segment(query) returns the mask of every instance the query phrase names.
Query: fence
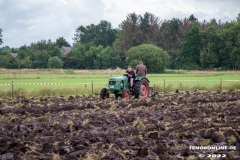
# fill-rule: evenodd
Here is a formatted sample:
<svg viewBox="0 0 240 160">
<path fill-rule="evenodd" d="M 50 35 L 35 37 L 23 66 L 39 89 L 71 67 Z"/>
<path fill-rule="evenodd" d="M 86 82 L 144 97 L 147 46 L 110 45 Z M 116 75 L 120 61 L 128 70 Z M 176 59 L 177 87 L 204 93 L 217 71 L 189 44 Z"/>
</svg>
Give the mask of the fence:
<svg viewBox="0 0 240 160">
<path fill-rule="evenodd" d="M 231 83 L 234 82 L 240 82 L 240 80 L 222 80 L 222 78 L 219 80 L 164 80 L 153 82 L 150 83 L 152 91 L 156 91 L 159 86 L 162 86 L 162 91 L 165 95 L 168 92 L 167 89 L 169 86 L 166 85 L 166 83 L 170 83 L 168 84 L 179 82 L 180 84 L 179 88 L 183 87 L 181 85 L 182 82 L 214 82 L 219 87 L 217 87 L 220 92 L 222 92 L 223 88 L 223 82 Z M 94 82 L 92 81 L 88 83 L 14 83 L 13 81 L 10 83 L 4 84 L 0 84 L 0 88 L 2 86 L 11 86 L 11 97 L 14 98 L 15 88 L 16 85 L 35 85 L 52 86 L 76 86 L 83 85 L 87 90 L 87 86 L 91 85 L 90 86 L 91 93 L 93 96 L 94 92 L 94 84 L 105 84 L 105 82 Z M 240 89 L 240 85 L 239 83 L 239 88 L 236 89 Z"/>
<path fill-rule="evenodd" d="M 88 83 L 33 83 L 35 82 L 29 83 L 14 83 L 14 81 L 13 81 L 10 83 L 0 84 L 0 88 L 2 86 L 11 86 L 11 97 L 14 98 L 15 88 L 16 85 L 28 85 L 28 86 L 32 85 L 47 86 L 80 86 L 80 85 L 84 86 L 85 89 L 90 88 L 86 86 L 90 86 L 91 93 L 93 96 L 94 92 L 94 84 L 101 83 L 103 82 L 94 82 L 92 81 Z"/>
<path fill-rule="evenodd" d="M 198 84 L 197 86 L 193 87 L 192 88 L 196 90 L 196 89 L 200 88 L 205 88 L 205 90 L 212 90 L 207 86 L 203 87 L 204 85 L 203 81 L 204 82 L 208 82 L 207 83 L 211 82 L 215 84 L 215 87 L 214 87 L 217 91 L 222 92 L 224 88 L 223 82 L 226 82 L 228 84 L 232 83 L 236 84 L 228 87 L 225 87 L 225 89 L 240 89 L 240 83 L 237 82 L 240 82 L 240 80 L 223 80 L 222 78 L 218 80 L 165 80 L 165 79 L 161 81 L 154 82 L 152 83 L 153 85 L 153 90 L 158 83 L 163 84 L 163 91 L 164 95 L 167 91 L 165 90 L 168 88 L 166 84 L 167 83 L 174 83 L 178 82 L 179 84 L 179 86 L 176 88 L 184 88 L 184 87 L 181 86 L 182 81 L 183 82 L 188 82 L 186 83 L 190 84 L 190 82 L 197 82 Z M 185 89 L 186 90 L 189 88 L 185 88 Z M 200 83 L 201 85 L 201 86 L 199 85 Z"/>
</svg>

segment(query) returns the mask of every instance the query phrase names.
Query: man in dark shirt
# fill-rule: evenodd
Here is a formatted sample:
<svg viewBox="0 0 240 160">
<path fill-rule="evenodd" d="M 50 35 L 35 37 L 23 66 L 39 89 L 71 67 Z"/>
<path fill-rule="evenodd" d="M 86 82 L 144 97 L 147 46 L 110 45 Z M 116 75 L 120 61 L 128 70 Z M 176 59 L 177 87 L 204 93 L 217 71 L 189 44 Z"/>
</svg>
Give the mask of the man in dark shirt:
<svg viewBox="0 0 240 160">
<path fill-rule="evenodd" d="M 136 68 L 136 72 L 137 76 L 146 76 L 147 72 L 147 69 L 145 65 L 144 66 L 142 59 L 141 61 L 140 59 L 139 64 Z"/>
<path fill-rule="evenodd" d="M 128 68 L 125 73 L 125 74 L 128 78 L 130 82 L 130 86 L 132 87 L 133 85 L 133 81 L 135 77 L 135 73 L 132 69 L 131 66 L 128 66 Z"/>
</svg>

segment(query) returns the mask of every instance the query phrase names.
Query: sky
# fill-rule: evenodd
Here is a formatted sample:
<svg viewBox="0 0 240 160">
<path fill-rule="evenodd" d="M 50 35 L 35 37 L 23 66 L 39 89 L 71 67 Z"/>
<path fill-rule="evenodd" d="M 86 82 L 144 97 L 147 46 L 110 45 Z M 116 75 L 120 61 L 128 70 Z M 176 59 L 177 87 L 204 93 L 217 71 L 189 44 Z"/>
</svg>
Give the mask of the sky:
<svg viewBox="0 0 240 160">
<path fill-rule="evenodd" d="M 204 20 L 208 21 L 214 18 L 223 22 L 235 20 L 240 12 L 240 0 L 0 0 L 0 26 L 3 43 L 0 47 L 4 46 L 8 46 L 12 48 L 18 48 L 24 45 L 29 45 L 33 42 L 37 42 L 41 40 L 50 40 L 54 43 L 57 38 L 64 37 L 72 46 L 74 34 L 77 28 L 82 25 L 87 26 L 91 24 L 99 24 L 101 20 L 105 20 L 111 23 L 113 28 L 118 28 L 119 24 L 126 19 L 127 15 L 134 12 L 139 15 L 142 15 L 147 12 L 151 13 L 160 18 L 160 20 L 169 20 L 173 18 L 177 18 L 182 19 L 187 18 L 192 14 L 200 21 Z"/>
</svg>

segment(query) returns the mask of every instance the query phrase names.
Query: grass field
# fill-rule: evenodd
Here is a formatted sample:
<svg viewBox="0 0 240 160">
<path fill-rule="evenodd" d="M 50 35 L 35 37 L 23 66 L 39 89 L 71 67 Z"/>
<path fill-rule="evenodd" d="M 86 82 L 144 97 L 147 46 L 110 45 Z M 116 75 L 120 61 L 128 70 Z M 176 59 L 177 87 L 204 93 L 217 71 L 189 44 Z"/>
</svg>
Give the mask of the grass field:
<svg viewBox="0 0 240 160">
<path fill-rule="evenodd" d="M 119 69 L 113 70 L 12 70 L 0 69 L 0 96 L 10 96 L 12 89 L 12 81 L 14 84 L 14 91 L 16 96 L 22 95 L 27 96 L 53 96 L 58 95 L 81 94 L 92 94 L 92 87 L 94 94 L 99 93 L 100 89 L 107 86 L 106 84 L 111 76 L 119 76 L 123 74 L 124 70 Z M 172 92 L 179 88 L 182 91 L 193 91 L 197 90 L 204 91 L 215 91 L 220 89 L 227 90 L 231 89 L 240 90 L 240 72 L 234 71 L 236 72 L 228 71 L 223 72 L 195 71 L 172 71 L 168 70 L 166 74 L 148 74 L 147 77 L 150 81 L 150 86 L 155 88 L 155 90 L 159 92 L 163 92 L 165 87 L 165 92 Z"/>
</svg>

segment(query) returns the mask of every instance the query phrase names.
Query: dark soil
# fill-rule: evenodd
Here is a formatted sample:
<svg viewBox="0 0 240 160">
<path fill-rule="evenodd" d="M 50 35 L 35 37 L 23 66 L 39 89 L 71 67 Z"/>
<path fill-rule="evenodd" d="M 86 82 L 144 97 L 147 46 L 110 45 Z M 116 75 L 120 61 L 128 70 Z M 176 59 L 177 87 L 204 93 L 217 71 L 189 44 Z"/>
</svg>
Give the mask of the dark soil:
<svg viewBox="0 0 240 160">
<path fill-rule="evenodd" d="M 71 160 L 84 159 L 102 159 L 106 160 L 125 159 L 144 159 L 153 160 L 158 159 L 163 160 L 172 159 L 211 159 L 206 157 L 198 158 L 199 154 L 226 154 L 227 159 L 239 159 L 239 148 L 236 150 L 224 150 L 220 151 L 212 150 L 191 150 L 188 146 L 212 146 L 216 145 L 229 146 L 239 146 L 240 142 L 239 138 L 240 130 L 240 92 L 235 92 L 213 93 L 208 92 L 204 93 L 159 95 L 145 99 L 115 99 L 111 96 L 108 100 L 103 100 L 99 97 L 71 96 L 66 97 L 42 98 L 19 98 L 14 100 L 8 99 L 0 100 L 0 160 L 25 159 L 67 159 Z"/>
</svg>

